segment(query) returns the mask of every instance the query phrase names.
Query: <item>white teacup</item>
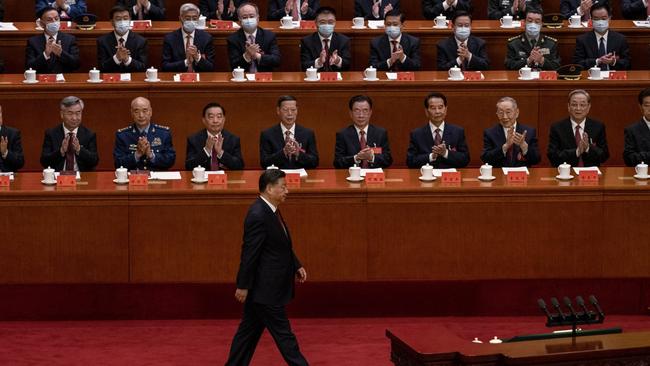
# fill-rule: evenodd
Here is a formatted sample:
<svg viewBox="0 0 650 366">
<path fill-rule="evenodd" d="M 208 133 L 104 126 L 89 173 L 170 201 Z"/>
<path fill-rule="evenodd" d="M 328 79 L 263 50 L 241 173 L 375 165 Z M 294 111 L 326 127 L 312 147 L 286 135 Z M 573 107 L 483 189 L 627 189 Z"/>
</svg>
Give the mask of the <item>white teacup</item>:
<svg viewBox="0 0 650 366">
<path fill-rule="evenodd" d="M 318 77 L 317 70 L 315 67 L 309 67 L 306 71 L 306 78 L 309 80 L 317 80 Z"/>
<path fill-rule="evenodd" d="M 353 26 L 359 28 L 363 27 L 365 24 L 365 19 L 362 17 L 356 17 L 352 19 L 353 23 Z"/>
<path fill-rule="evenodd" d="M 287 28 L 291 28 L 293 25 L 293 17 L 291 16 L 285 16 L 281 18 L 281 23 L 282 27 Z"/>
<path fill-rule="evenodd" d="M 192 175 L 193 173 L 193 178 L 197 181 L 201 181 L 205 180 L 206 174 L 205 168 L 204 168 L 199 165 L 193 169 Z"/>
<path fill-rule="evenodd" d="M 371 80 L 375 80 L 377 77 L 377 71 L 372 65 L 364 70 L 364 75 L 366 79 Z"/>
<path fill-rule="evenodd" d="M 355 164 L 355 165 L 351 167 L 348 169 L 349 173 L 349 178 L 352 180 L 359 180 L 360 178 L 361 168 L 359 167 Z"/>
<path fill-rule="evenodd" d="M 569 19 L 569 25 L 573 27 L 577 27 L 580 26 L 581 22 L 581 16 L 577 14 L 573 14 Z"/>
<path fill-rule="evenodd" d="M 424 179 L 433 179 L 433 166 L 432 166 L 427 163 L 427 164 L 422 166 L 420 170 L 421 176 Z"/>
<path fill-rule="evenodd" d="M 206 26 L 206 17 L 202 15 L 201 15 L 198 20 L 198 27 L 201 28 L 205 28 Z"/>
<path fill-rule="evenodd" d="M 239 66 L 232 71 L 232 75 L 233 79 L 238 80 L 244 80 L 245 78 L 245 70 Z"/>
<path fill-rule="evenodd" d="M 570 176 L 571 165 L 566 163 L 564 163 L 559 165 L 558 168 L 558 172 L 559 176 L 565 178 Z"/>
<path fill-rule="evenodd" d="M 279 169 L 278 167 L 272 164 L 272 165 L 269 166 L 265 169 L 269 170 L 274 169 Z"/>
<path fill-rule="evenodd" d="M 25 81 L 30 82 L 35 82 L 36 80 L 36 71 L 30 68 L 24 72 L 24 75 Z"/>
<path fill-rule="evenodd" d="M 532 69 L 526 65 L 519 70 L 519 74 L 520 78 L 525 79 L 531 79 L 532 77 Z"/>
<path fill-rule="evenodd" d="M 152 67 L 146 70 L 146 76 L 147 80 L 154 81 L 158 80 L 158 71 L 156 68 Z"/>
<path fill-rule="evenodd" d="M 115 174 L 116 180 L 120 181 L 124 181 L 128 180 L 128 170 L 125 168 L 121 166 L 115 170 Z"/>
<path fill-rule="evenodd" d="M 53 183 L 56 181 L 55 178 L 55 170 L 50 167 L 49 167 L 43 170 L 43 178 L 44 182 L 49 183 Z"/>
<path fill-rule="evenodd" d="M 450 68 L 448 72 L 449 77 L 452 79 L 459 80 L 457 79 L 462 79 L 462 73 L 460 68 L 456 66 L 455 66 L 451 68 Z"/>
<path fill-rule="evenodd" d="M 648 175 L 648 165 L 643 162 L 641 163 L 636 165 L 635 170 L 636 174 L 641 177 L 647 177 Z"/>
<path fill-rule="evenodd" d="M 492 166 L 486 163 L 487 164 L 482 165 L 479 170 L 480 172 L 480 176 L 483 178 L 491 178 L 492 176 Z"/>
<path fill-rule="evenodd" d="M 447 18 L 443 15 L 441 14 L 435 18 L 435 27 L 440 28 L 446 28 L 447 26 Z"/>
<path fill-rule="evenodd" d="M 503 27 L 512 27 L 513 25 L 513 18 L 511 15 L 507 14 L 500 19 L 500 22 Z"/>
<path fill-rule="evenodd" d="M 89 79 L 94 82 L 98 82 L 100 79 L 100 71 L 95 68 L 93 68 L 93 69 L 89 71 Z"/>
<path fill-rule="evenodd" d="M 600 79 L 601 77 L 601 69 L 598 67 L 594 66 L 588 70 L 589 76 L 592 79 Z"/>
</svg>

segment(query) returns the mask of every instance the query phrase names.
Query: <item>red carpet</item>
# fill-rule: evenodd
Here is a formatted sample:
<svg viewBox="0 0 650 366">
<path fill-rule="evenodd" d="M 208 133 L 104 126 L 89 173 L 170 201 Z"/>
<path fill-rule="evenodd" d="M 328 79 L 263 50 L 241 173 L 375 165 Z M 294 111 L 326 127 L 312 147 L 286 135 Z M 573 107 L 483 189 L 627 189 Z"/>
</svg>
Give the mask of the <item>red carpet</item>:
<svg viewBox="0 0 650 366">
<path fill-rule="evenodd" d="M 237 325 L 237 320 L 162 320 L 158 321 L 116 321 L 0 322 L 0 365 L 127 365 L 131 366 L 160 365 L 221 365 L 225 362 L 230 342 Z M 443 343 L 445 335 L 453 334 L 469 341 L 475 336 L 485 341 L 496 335 L 503 339 L 518 334 L 548 332 L 543 325 L 544 317 L 463 317 L 419 318 L 370 318 L 292 319 L 292 324 L 300 342 L 302 350 L 312 365 L 335 366 L 354 365 L 385 366 L 392 365 L 389 361 L 389 343 L 385 335 L 386 328 L 397 327 L 415 332 L 432 327 L 439 330 Z M 284 365 L 269 335 L 265 332 L 253 361 L 253 365 Z M 650 316 L 609 316 L 603 327 L 621 326 L 625 331 L 650 330 Z"/>
</svg>

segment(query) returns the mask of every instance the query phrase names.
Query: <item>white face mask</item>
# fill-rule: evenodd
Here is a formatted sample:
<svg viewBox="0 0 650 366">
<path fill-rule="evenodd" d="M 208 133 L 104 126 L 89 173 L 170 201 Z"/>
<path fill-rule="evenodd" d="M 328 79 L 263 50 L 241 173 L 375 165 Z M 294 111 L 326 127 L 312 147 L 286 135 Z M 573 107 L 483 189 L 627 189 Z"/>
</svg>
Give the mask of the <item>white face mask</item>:
<svg viewBox="0 0 650 366">
<path fill-rule="evenodd" d="M 385 29 L 385 31 L 389 38 L 394 39 L 398 38 L 401 34 L 401 28 L 398 26 L 387 26 Z"/>
<path fill-rule="evenodd" d="M 124 35 L 130 28 L 130 21 L 128 20 L 120 20 L 115 22 L 115 31 L 120 35 Z"/>
<path fill-rule="evenodd" d="M 595 31 L 602 34 L 606 32 L 608 29 L 609 24 L 609 20 L 605 19 L 606 20 L 595 20 L 591 23 L 593 23 L 593 27 Z"/>
<path fill-rule="evenodd" d="M 48 34 L 52 35 L 57 34 L 60 28 L 60 21 L 54 21 L 56 22 L 47 23 L 45 28 Z"/>
<path fill-rule="evenodd" d="M 322 35 L 320 36 L 326 37 L 326 38 L 331 36 L 334 31 L 335 26 L 332 24 L 321 24 L 319 25 L 318 26 L 318 32 Z"/>
<path fill-rule="evenodd" d="M 541 29 L 541 25 L 536 23 L 526 23 L 526 34 L 529 38 L 534 39 L 535 39 L 539 36 Z"/>
<path fill-rule="evenodd" d="M 183 20 L 183 29 L 184 29 L 186 33 L 193 33 L 196 28 L 198 24 L 198 21 L 189 20 L 185 20 L 184 22 Z"/>
<path fill-rule="evenodd" d="M 456 27 L 455 30 L 455 34 L 456 38 L 462 41 L 464 41 L 468 39 L 471 33 L 471 28 L 469 27 Z"/>
</svg>

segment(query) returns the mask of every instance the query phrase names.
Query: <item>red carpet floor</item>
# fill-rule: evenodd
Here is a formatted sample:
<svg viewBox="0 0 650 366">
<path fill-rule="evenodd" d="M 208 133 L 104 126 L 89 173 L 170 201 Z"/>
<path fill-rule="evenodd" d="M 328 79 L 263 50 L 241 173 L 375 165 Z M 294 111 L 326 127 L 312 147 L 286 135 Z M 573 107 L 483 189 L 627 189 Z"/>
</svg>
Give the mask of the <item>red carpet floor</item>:
<svg viewBox="0 0 650 366">
<path fill-rule="evenodd" d="M 75 321 L 47 322 L 0 322 L 0 365 L 127 365 L 131 366 L 160 365 L 222 365 L 225 361 L 231 340 L 237 325 L 238 320 L 162 320 L 158 321 Z M 543 325 L 544 317 L 443 317 L 439 318 L 370 318 L 292 319 L 293 328 L 298 337 L 302 351 L 313 366 L 338 366 L 351 365 L 385 366 L 392 365 L 389 361 L 389 343 L 385 335 L 386 328 L 396 327 L 417 332 L 426 328 L 439 329 L 441 337 L 452 334 L 470 341 L 476 336 L 485 341 L 495 336 L 505 338 L 520 334 L 541 333 L 549 331 Z M 253 365 L 284 365 L 282 360 L 269 335 L 265 332 L 253 360 Z M 650 316 L 609 316 L 603 327 L 621 326 L 625 331 L 650 330 Z"/>
</svg>

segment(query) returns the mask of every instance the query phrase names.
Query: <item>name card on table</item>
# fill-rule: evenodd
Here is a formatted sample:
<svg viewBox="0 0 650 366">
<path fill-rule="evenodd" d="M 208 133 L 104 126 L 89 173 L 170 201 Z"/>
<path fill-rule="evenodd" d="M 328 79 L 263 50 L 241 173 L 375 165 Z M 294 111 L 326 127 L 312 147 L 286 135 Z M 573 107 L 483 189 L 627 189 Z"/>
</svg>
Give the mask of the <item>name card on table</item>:
<svg viewBox="0 0 650 366">
<path fill-rule="evenodd" d="M 152 27 L 152 23 L 151 20 L 135 20 L 133 21 L 132 22 L 132 30 L 145 30 Z"/>
<path fill-rule="evenodd" d="M 528 174 L 524 171 L 512 171 L 507 174 L 507 182 L 510 183 L 517 183 L 521 184 L 523 183 L 527 183 Z"/>
<path fill-rule="evenodd" d="M 385 182 L 385 174 L 382 172 L 367 172 L 365 176 L 365 181 L 370 184 L 383 183 Z"/>
<path fill-rule="evenodd" d="M 579 180 L 583 182 L 598 182 L 599 178 L 598 173 L 598 171 L 594 170 L 581 170 L 578 175 Z"/>
<path fill-rule="evenodd" d="M 270 72 L 259 72 L 255 73 L 255 81 L 260 82 L 267 82 L 272 81 L 272 73 Z"/>
<path fill-rule="evenodd" d="M 9 187 L 10 185 L 10 177 L 7 175 L 0 175 L 0 187 Z"/>
<path fill-rule="evenodd" d="M 147 174 L 133 174 L 129 175 L 129 186 L 147 186 L 149 178 Z"/>
<path fill-rule="evenodd" d="M 447 184 L 460 184 L 461 182 L 461 173 L 459 172 L 442 172 L 441 177 L 441 182 Z"/>
<path fill-rule="evenodd" d="M 303 20 L 301 20 L 300 23 L 300 29 L 316 29 L 316 26 L 315 21 Z"/>
<path fill-rule="evenodd" d="M 397 72 L 397 80 L 400 81 L 414 81 L 415 77 L 415 73 L 413 72 Z"/>
<path fill-rule="evenodd" d="M 463 71 L 464 79 L 467 81 L 477 81 L 482 79 L 482 73 L 479 71 L 465 71 L 464 73 Z"/>
<path fill-rule="evenodd" d="M 69 175 L 59 174 L 57 178 L 57 186 L 60 187 L 76 187 L 76 175 Z"/>
<path fill-rule="evenodd" d="M 121 74 L 117 73 L 106 73 L 102 75 L 102 78 L 104 82 L 120 82 L 121 80 Z"/>
<path fill-rule="evenodd" d="M 375 146 L 371 147 L 370 148 L 374 155 L 375 154 L 382 154 L 383 152 L 383 151 L 382 147 L 378 147 Z"/>
<path fill-rule="evenodd" d="M 39 82 L 46 83 L 52 83 L 56 82 L 56 74 L 39 74 L 38 77 Z"/>
<path fill-rule="evenodd" d="M 180 81 L 183 82 L 195 82 L 199 81 L 199 74 L 197 73 L 181 73 L 180 76 Z"/>
<path fill-rule="evenodd" d="M 539 74 L 539 80 L 557 80 L 557 72 L 555 71 L 540 71 Z"/>
<path fill-rule="evenodd" d="M 60 24 L 60 30 L 67 30 L 72 28 L 72 23 L 69 21 L 61 21 Z"/>
<path fill-rule="evenodd" d="M 338 79 L 338 73 L 336 72 L 321 72 L 320 75 L 320 81 L 337 81 Z"/>
<path fill-rule="evenodd" d="M 285 182 L 289 185 L 295 187 L 300 187 L 301 183 L 300 173 L 287 173 L 285 176 Z"/>
<path fill-rule="evenodd" d="M 208 174 L 208 185 L 226 185 L 227 183 L 227 176 L 224 172 L 224 174 Z"/>
<path fill-rule="evenodd" d="M 627 72 L 625 71 L 609 71 L 609 79 L 612 80 L 627 80 Z"/>
<path fill-rule="evenodd" d="M 229 30 L 233 29 L 233 22 L 231 21 L 215 20 L 211 20 L 210 22 L 210 26 L 219 30 Z"/>
</svg>

